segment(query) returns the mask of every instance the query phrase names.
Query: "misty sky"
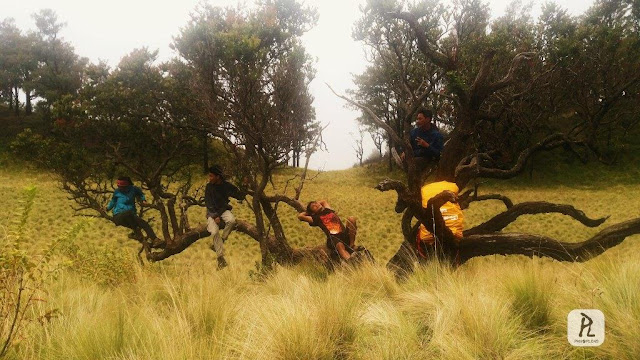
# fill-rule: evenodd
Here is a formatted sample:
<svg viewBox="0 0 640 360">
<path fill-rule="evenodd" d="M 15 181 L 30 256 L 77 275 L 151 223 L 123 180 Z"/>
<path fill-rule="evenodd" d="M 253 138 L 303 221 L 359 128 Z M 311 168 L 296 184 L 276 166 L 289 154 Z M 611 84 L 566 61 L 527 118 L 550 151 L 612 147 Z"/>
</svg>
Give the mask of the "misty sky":
<svg viewBox="0 0 640 360">
<path fill-rule="evenodd" d="M 175 55 L 169 47 L 172 39 L 187 22 L 190 12 L 199 4 L 197 0 L 162 1 L 152 0 L 113 0 L 105 1 L 83 0 L 40 0 L 18 1 L 0 0 L 0 20 L 9 17 L 15 18 L 18 27 L 25 31 L 35 28 L 31 14 L 45 8 L 56 10 L 59 20 L 68 23 L 61 33 L 63 38 L 74 46 L 78 55 L 88 57 L 93 63 L 103 59 L 113 67 L 117 65 L 121 57 L 136 48 L 147 46 L 152 50 L 159 49 L 160 60 L 169 59 Z M 352 40 L 351 31 L 353 24 L 360 16 L 359 7 L 365 0 L 320 0 L 304 2 L 317 8 L 319 15 L 318 25 L 304 36 L 305 45 L 309 53 L 316 58 L 316 78 L 311 85 L 318 120 L 329 125 L 324 134 L 324 139 L 329 151 L 317 153 L 312 157 L 311 168 L 329 170 L 349 168 L 357 161 L 352 145 L 353 141 L 352 133 L 357 133 L 356 119 L 360 113 L 344 108 L 344 101 L 333 95 L 324 83 L 330 83 L 339 93 L 344 93 L 346 89 L 353 88 L 352 74 L 362 73 L 366 65 L 362 45 Z M 594 0 L 557 1 L 575 15 L 583 13 Z M 505 0 L 490 0 L 493 16 L 500 16 L 509 2 Z M 239 2 L 235 0 L 209 0 L 210 5 L 235 6 Z M 367 134 L 365 157 L 375 150 Z M 534 5 L 534 15 L 538 14 L 543 1 L 535 0 Z M 243 1 L 239 4 L 253 4 L 253 1 Z"/>
</svg>

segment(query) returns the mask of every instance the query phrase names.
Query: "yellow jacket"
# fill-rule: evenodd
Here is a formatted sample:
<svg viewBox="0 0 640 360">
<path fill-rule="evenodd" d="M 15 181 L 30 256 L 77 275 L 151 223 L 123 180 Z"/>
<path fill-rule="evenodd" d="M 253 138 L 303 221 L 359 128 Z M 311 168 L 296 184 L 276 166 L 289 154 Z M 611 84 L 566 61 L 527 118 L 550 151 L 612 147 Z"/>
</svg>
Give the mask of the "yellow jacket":
<svg viewBox="0 0 640 360">
<path fill-rule="evenodd" d="M 464 215 L 460 206 L 456 203 L 447 202 L 439 209 L 442 215 L 446 225 L 453 233 L 456 238 L 460 240 L 463 236 L 464 224 Z M 444 181 L 426 184 L 421 189 L 422 207 L 426 208 L 429 200 L 433 197 L 446 190 L 454 192 L 457 196 L 459 189 L 455 183 Z M 430 245 L 434 243 L 434 238 L 431 232 L 428 231 L 423 224 L 419 227 L 418 236 L 419 240 Z"/>
</svg>

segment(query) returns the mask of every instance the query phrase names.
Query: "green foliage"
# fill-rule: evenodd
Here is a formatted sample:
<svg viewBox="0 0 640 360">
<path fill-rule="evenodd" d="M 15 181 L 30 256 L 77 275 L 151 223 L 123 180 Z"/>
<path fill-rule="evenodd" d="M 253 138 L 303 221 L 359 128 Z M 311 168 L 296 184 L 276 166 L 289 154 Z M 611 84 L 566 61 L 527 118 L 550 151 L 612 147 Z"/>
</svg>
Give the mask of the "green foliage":
<svg viewBox="0 0 640 360">
<path fill-rule="evenodd" d="M 355 98 L 374 112 L 381 120 L 373 123 L 365 112 L 361 120 L 373 125 L 372 131 L 382 128 L 380 121 L 392 126 L 398 136 L 408 129 L 397 125 L 407 119 L 407 110 L 414 106 L 427 106 L 435 109 L 437 123 L 451 138 L 444 150 L 437 172 L 440 178 L 464 177 L 453 171 L 466 156 L 479 152 L 489 154 L 492 160 L 485 160 L 485 167 L 504 170 L 513 166 L 523 151 L 551 134 L 561 133 L 575 145 L 566 148 L 586 161 L 591 154 L 604 163 L 619 161 L 627 143 L 636 141 L 629 134 L 639 125 L 637 111 L 640 87 L 640 35 L 635 8 L 632 1 L 598 1 L 582 16 L 570 16 L 559 4 L 547 3 L 538 19 L 531 17 L 531 6 L 519 1 L 512 2 L 501 17 L 490 19 L 488 5 L 476 0 L 457 1 L 450 3 L 427 0 L 412 3 L 399 1 L 369 1 L 363 9 L 363 17 L 356 25 L 354 37 L 362 42 L 372 55 L 370 68 L 356 78 Z"/>
<path fill-rule="evenodd" d="M 292 0 L 279 0 L 260 3 L 253 11 L 209 6 L 200 7 L 172 44 L 195 78 L 196 92 L 205 99 L 207 112 L 199 125 L 224 141 L 248 150 L 244 155 L 251 157 L 250 161 L 237 160 L 238 165 L 255 168 L 273 168 L 285 163 L 291 151 L 299 153 L 308 147 L 318 130 L 308 85 L 314 76 L 311 59 L 302 45 L 300 37 L 315 23 L 317 16 L 315 12 Z M 259 164 L 263 157 L 265 164 Z"/>
<path fill-rule="evenodd" d="M 38 105 L 47 112 L 52 105 L 66 95 L 75 94 L 82 84 L 82 76 L 89 59 L 79 57 L 70 43 L 66 42 L 59 36 L 59 32 L 66 24 L 58 21 L 57 13 L 50 9 L 45 9 L 33 15 L 38 30 L 34 53 L 39 65 L 32 73 L 31 87 L 36 95 L 46 100 Z"/>
<path fill-rule="evenodd" d="M 27 251 L 24 238 L 25 228 L 31 214 L 37 193 L 37 188 L 32 185 L 23 190 L 22 206 L 16 216 L 10 229 L 0 240 L 0 246 L 2 250 L 0 254 L 0 357 L 3 357 L 9 353 L 16 342 L 22 337 L 25 325 L 37 319 L 32 310 L 41 295 L 46 294 L 46 288 L 59 272 L 61 268 L 52 260 L 53 250 L 57 243 L 47 244 L 45 250 L 39 254 L 34 254 Z"/>
<path fill-rule="evenodd" d="M 103 65 L 91 67 L 89 73 L 90 77 L 77 96 L 64 95 L 55 103 L 51 112 L 57 119 L 50 130 L 44 132 L 27 129 L 16 138 L 12 145 L 15 155 L 19 158 L 37 163 L 41 168 L 57 173 L 63 188 L 70 193 L 77 204 L 77 211 L 110 218 L 105 208 L 114 188 L 112 181 L 114 177 L 126 175 L 142 182 L 141 186 L 151 192 L 151 200 L 157 200 L 157 207 L 167 201 L 170 192 L 179 190 L 183 192 L 189 191 L 192 171 L 190 167 L 199 158 L 203 148 L 208 154 L 208 138 L 200 136 L 189 128 L 184 128 L 195 115 L 195 100 L 189 96 L 188 87 L 189 77 L 180 66 L 169 64 L 154 65 L 157 54 L 144 48 L 136 50 L 124 57 L 116 69 L 111 71 Z M 168 217 L 162 217 L 163 221 L 169 222 Z"/>
<path fill-rule="evenodd" d="M 38 97 L 43 101 L 38 102 L 38 106 L 44 115 L 50 120 L 50 107 L 64 96 L 74 94 L 81 87 L 83 74 L 88 59 L 79 57 L 75 52 L 73 46 L 61 38 L 59 32 L 66 25 L 59 22 L 57 16 L 53 10 L 45 9 L 33 15 L 38 31 L 25 34 L 16 27 L 13 19 L 5 19 L 0 25 L 0 91 L 5 99 L 14 110 L 15 116 L 19 115 L 21 105 L 18 100 L 18 91 L 22 90 L 26 96 L 25 112 L 28 116 L 32 111 L 32 102 L 33 97 Z"/>
</svg>

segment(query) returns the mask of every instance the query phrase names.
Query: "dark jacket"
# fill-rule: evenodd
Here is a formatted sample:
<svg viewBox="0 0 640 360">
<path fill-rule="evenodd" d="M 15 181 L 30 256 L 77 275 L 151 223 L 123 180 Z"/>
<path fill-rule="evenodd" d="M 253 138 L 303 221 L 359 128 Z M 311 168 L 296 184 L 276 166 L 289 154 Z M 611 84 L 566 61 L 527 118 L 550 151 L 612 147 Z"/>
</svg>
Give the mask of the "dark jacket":
<svg viewBox="0 0 640 360">
<path fill-rule="evenodd" d="M 219 217 L 224 211 L 233 209 L 229 202 L 229 197 L 232 197 L 238 200 L 243 200 L 245 195 L 236 186 L 226 181 L 224 181 L 220 184 L 207 183 L 205 190 L 205 203 L 207 210 L 207 217 L 213 217 L 211 218 Z"/>
<path fill-rule="evenodd" d="M 411 144 L 413 151 L 415 157 L 422 157 L 432 159 L 438 159 L 442 150 L 444 145 L 443 136 L 436 127 L 432 125 L 432 127 L 427 131 L 420 128 L 415 128 L 411 130 L 410 135 Z M 419 146 L 417 142 L 417 137 L 419 137 L 426 141 L 430 146 L 426 148 Z"/>
</svg>

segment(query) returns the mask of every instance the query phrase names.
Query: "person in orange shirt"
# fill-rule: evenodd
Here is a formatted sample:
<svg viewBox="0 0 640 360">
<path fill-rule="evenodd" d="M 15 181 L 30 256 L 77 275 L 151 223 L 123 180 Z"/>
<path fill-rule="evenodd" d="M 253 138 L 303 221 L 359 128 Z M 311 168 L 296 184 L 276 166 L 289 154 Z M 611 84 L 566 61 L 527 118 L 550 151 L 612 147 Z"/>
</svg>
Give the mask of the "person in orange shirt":
<svg viewBox="0 0 640 360">
<path fill-rule="evenodd" d="M 308 203 L 307 208 L 305 212 L 299 213 L 298 220 L 306 222 L 311 226 L 316 226 L 321 228 L 327 237 L 327 246 L 332 252 L 332 259 L 337 260 L 336 254 L 342 259 L 347 261 L 351 258 L 354 251 L 360 249 L 355 247 L 355 239 L 357 231 L 357 220 L 354 216 L 347 217 L 346 227 L 342 222 L 338 215 L 330 206 L 326 200 L 312 201 Z"/>
</svg>

